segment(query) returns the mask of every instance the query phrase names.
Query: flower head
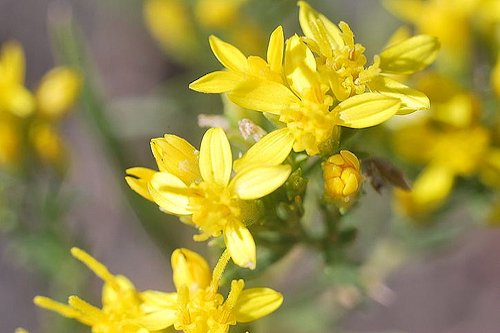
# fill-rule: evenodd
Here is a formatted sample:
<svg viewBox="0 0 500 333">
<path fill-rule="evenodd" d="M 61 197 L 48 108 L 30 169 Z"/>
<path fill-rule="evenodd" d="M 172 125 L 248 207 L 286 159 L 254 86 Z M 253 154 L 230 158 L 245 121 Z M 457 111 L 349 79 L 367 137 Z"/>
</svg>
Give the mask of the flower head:
<svg viewBox="0 0 500 333">
<path fill-rule="evenodd" d="M 281 294 L 269 288 L 258 288 L 244 289 L 244 280 L 232 280 L 229 293 L 226 299 L 218 292 L 219 284 L 226 265 L 230 257 L 227 251 L 223 253 L 212 273 L 210 272 L 207 262 L 198 254 L 186 249 L 176 249 L 172 255 L 172 265 L 174 276 L 174 283 L 177 289 L 177 293 L 165 293 L 154 291 L 145 291 L 142 295 L 144 301 L 142 308 L 146 314 L 139 322 L 146 328 L 152 331 L 161 330 L 171 326 L 180 331 L 187 333 L 227 333 L 230 326 L 240 322 L 244 323 L 253 321 L 269 314 L 274 311 L 281 305 L 283 298 Z"/>
<path fill-rule="evenodd" d="M 133 284 L 124 276 L 111 274 L 106 267 L 81 249 L 76 248 L 72 248 L 71 252 L 74 257 L 81 261 L 98 276 L 105 281 L 102 292 L 102 309 L 98 308 L 88 303 L 77 296 L 70 296 L 68 300 L 68 305 L 57 302 L 47 297 L 39 296 L 34 298 L 35 304 L 43 308 L 54 311 L 66 317 L 75 319 L 92 328 L 92 332 L 99 333 L 112 333 L 116 332 L 129 333 L 149 333 L 140 325 L 134 321 L 143 316 L 142 310 L 140 306 L 142 302 L 139 291 L 138 293 Z"/>
<path fill-rule="evenodd" d="M 340 153 L 330 156 L 323 164 L 323 176 L 325 193 L 326 197 L 333 200 L 342 208 L 344 208 L 350 205 L 360 189 L 363 178 L 360 171 L 360 165 L 359 161 L 355 155 L 349 151 L 345 150 L 341 150 Z"/>
<path fill-rule="evenodd" d="M 290 166 L 281 164 L 289 154 L 291 147 L 290 134 L 285 130 L 275 131 L 262 139 L 237 161 L 233 162 L 231 148 L 225 133 L 221 128 L 211 128 L 204 134 L 199 152 L 185 140 L 172 135 L 152 140 L 152 149 L 158 165 L 159 172 L 144 168 L 128 168 L 126 179 L 131 188 L 146 198 L 157 203 L 164 212 L 181 216 L 183 220 L 196 226 L 201 233 L 193 238 L 199 241 L 222 235 L 233 260 L 237 265 L 254 269 L 256 264 L 255 241 L 246 226 L 252 223 L 254 213 L 249 201 L 261 198 L 274 191 L 284 183 L 291 171 Z"/>
</svg>

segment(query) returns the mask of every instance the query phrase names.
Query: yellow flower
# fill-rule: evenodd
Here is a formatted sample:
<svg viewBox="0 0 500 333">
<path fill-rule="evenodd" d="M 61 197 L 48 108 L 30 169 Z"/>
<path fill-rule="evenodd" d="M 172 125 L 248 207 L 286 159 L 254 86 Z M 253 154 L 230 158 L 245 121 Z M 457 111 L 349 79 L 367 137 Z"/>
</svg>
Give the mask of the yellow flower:
<svg viewBox="0 0 500 333">
<path fill-rule="evenodd" d="M 322 81 L 316 70 L 316 64 L 313 54 L 307 46 L 301 42 L 299 36 L 293 36 L 287 41 L 285 56 L 285 70 L 288 86 L 268 80 L 250 80 L 241 84 L 228 94 L 229 98 L 238 105 L 250 109 L 277 115 L 280 121 L 286 124 L 288 130 L 293 136 L 293 148 L 295 152 L 305 151 L 310 155 L 316 155 L 322 152 L 330 152 L 339 134 L 338 126 L 344 126 L 354 128 L 363 128 L 376 125 L 386 120 L 395 114 L 400 108 L 401 103 L 399 99 L 376 93 L 367 93 L 350 98 L 333 107 L 334 99 L 327 94 L 328 88 Z"/>
<path fill-rule="evenodd" d="M 333 200 L 342 208 L 347 208 L 356 196 L 360 189 L 363 179 L 360 169 L 360 164 L 358 159 L 352 152 L 345 150 L 341 150 L 339 154 L 331 155 L 323 164 L 323 172 L 324 188 L 326 197 Z"/>
<path fill-rule="evenodd" d="M 338 27 L 303 1 L 299 1 L 300 10 L 299 17 L 300 24 L 305 36 L 304 40 L 316 56 L 317 68 L 324 81 L 328 83 L 333 94 L 337 100 L 342 101 L 352 96 L 366 93 L 367 91 L 376 92 L 402 100 L 398 114 L 405 114 L 418 110 L 429 109 L 430 105 L 428 98 L 422 93 L 394 80 L 389 76 L 414 73 L 423 69 L 433 62 L 437 55 L 439 47 L 439 43 L 435 37 L 420 35 L 393 42 L 379 54 L 375 56 L 373 65 L 365 67 L 367 60 L 364 54 L 365 48 L 360 44 L 354 42 L 354 35 L 347 23 L 341 21 Z"/>
<path fill-rule="evenodd" d="M 197 0 L 195 6 L 195 12 L 198 22 L 205 27 L 210 29 L 227 27 L 235 24 L 240 17 L 241 6 L 248 0 Z"/>
<path fill-rule="evenodd" d="M 396 208 L 402 215 L 418 218 L 426 217 L 430 213 L 434 211 L 442 205 L 450 193 L 452 189 L 454 181 L 454 173 L 445 166 L 437 164 L 428 165 L 413 183 L 411 191 L 406 191 L 399 188 L 395 188 L 394 193 Z"/>
<path fill-rule="evenodd" d="M 68 305 L 57 302 L 47 297 L 39 296 L 34 298 L 35 304 L 41 307 L 58 313 L 66 317 L 75 319 L 92 328 L 92 332 L 97 333 L 112 333 L 116 332 L 127 333 L 148 333 L 149 331 L 144 328 L 136 321 L 145 315 L 141 307 L 142 301 L 140 293 L 136 291 L 135 287 L 126 277 L 118 275 L 116 276 L 110 273 L 106 267 L 81 249 L 73 248 L 71 250 L 72 255 L 83 263 L 105 282 L 102 292 L 102 310 L 86 302 L 77 296 L 70 296 L 68 300 Z"/>
<path fill-rule="evenodd" d="M 70 108 L 74 103 L 80 91 L 81 83 L 81 78 L 75 71 L 67 67 L 56 67 L 49 71 L 42 79 L 35 94 L 37 107 L 37 111 L 38 115 L 51 119 L 57 119 L 62 117 Z"/>
<path fill-rule="evenodd" d="M 20 120 L 12 116 L 8 115 L 0 116 L 0 166 L 4 166 L 11 167 L 15 166 L 19 160 L 21 149 L 21 125 Z"/>
<path fill-rule="evenodd" d="M 223 253 L 211 275 L 207 262 L 198 254 L 186 249 L 176 249 L 172 255 L 172 266 L 177 293 L 165 293 L 154 291 L 146 291 L 142 293 L 143 303 L 142 308 L 147 315 L 137 322 L 151 331 L 162 330 L 173 325 L 175 329 L 187 333 L 223 333 L 228 332 L 230 326 L 239 322 L 244 323 L 253 321 L 269 314 L 274 311 L 282 304 L 283 298 L 281 294 L 269 288 L 253 288 L 244 290 L 244 280 L 233 280 L 227 299 L 217 292 L 221 277 L 230 257 L 227 250 Z"/>
<path fill-rule="evenodd" d="M 286 129 L 275 131 L 261 139 L 244 154 L 240 160 L 233 162 L 231 150 L 228 140 L 223 130 L 219 128 L 212 128 L 205 133 L 199 152 L 184 139 L 171 135 L 152 140 L 152 149 L 158 165 L 159 172 L 144 168 L 128 168 L 126 179 L 131 188 L 144 197 L 157 203 L 164 212 L 181 216 L 183 220 L 196 226 L 201 233 L 193 238 L 198 241 L 222 235 L 233 260 L 237 265 L 253 269 L 256 264 L 256 253 L 254 240 L 246 225 L 252 223 L 253 209 L 247 202 L 266 196 L 285 183 L 291 171 L 290 165 L 281 165 L 290 152 L 292 142 Z M 235 175 L 231 177 L 234 167 Z"/>
<path fill-rule="evenodd" d="M 191 57 L 197 48 L 197 41 L 195 28 L 190 16 L 191 15 L 189 5 L 183 0 L 148 0 L 144 2 L 144 15 L 146 24 L 153 36 L 168 53 L 182 60 L 185 57 Z"/>
<path fill-rule="evenodd" d="M 4 44 L 1 50 L 0 57 L 0 113 L 7 112 L 20 117 L 25 117 L 31 114 L 34 110 L 35 105 L 33 95 L 24 87 L 25 65 L 24 53 L 21 46 L 16 42 L 12 41 Z"/>
<path fill-rule="evenodd" d="M 225 71 L 216 71 L 208 74 L 191 83 L 189 87 L 194 90 L 206 93 L 223 93 L 231 91 L 240 84 L 249 80 L 262 79 L 279 82 L 283 82 L 281 77 L 283 57 L 284 41 L 283 28 L 280 26 L 275 29 L 271 35 L 267 52 L 267 61 L 257 56 L 251 56 L 247 58 L 241 51 L 232 45 L 221 40 L 213 35 L 209 37 L 210 46 L 213 52 L 222 65 L 228 70 Z"/>
</svg>

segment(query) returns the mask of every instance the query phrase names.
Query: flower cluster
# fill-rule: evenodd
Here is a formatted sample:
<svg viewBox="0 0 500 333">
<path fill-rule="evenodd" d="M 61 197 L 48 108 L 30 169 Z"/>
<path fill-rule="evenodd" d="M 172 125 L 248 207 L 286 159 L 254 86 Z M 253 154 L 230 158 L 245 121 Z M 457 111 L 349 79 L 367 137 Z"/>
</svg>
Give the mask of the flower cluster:
<svg viewBox="0 0 500 333">
<path fill-rule="evenodd" d="M 12 41 L 4 44 L 0 54 L 0 166 L 12 167 L 21 164 L 23 160 L 22 152 L 31 150 L 42 160 L 57 166 L 64 162 L 64 144 L 58 133 L 58 122 L 72 106 L 79 93 L 81 82 L 80 75 L 68 67 L 57 67 L 48 72 L 42 79 L 34 94 L 24 86 L 25 66 L 24 52 L 17 42 Z"/>
</svg>

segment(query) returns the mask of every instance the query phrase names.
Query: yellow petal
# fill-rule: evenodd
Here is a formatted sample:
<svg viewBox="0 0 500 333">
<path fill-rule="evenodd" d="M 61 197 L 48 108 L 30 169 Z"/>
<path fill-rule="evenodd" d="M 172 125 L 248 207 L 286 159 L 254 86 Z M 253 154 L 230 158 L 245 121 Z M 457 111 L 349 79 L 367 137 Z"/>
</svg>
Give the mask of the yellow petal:
<svg viewBox="0 0 500 333">
<path fill-rule="evenodd" d="M 190 84 L 189 88 L 196 91 L 206 93 L 224 93 L 233 90 L 238 84 L 244 80 L 244 76 L 238 72 L 230 71 L 217 71 L 205 75 Z"/>
<path fill-rule="evenodd" d="M 36 97 L 39 110 L 43 115 L 56 118 L 61 117 L 74 103 L 79 93 L 81 84 L 81 77 L 75 71 L 65 67 L 57 67 L 48 72 L 43 78 L 36 92 Z"/>
<path fill-rule="evenodd" d="M 437 38 L 429 35 L 418 35 L 411 38 L 395 44 L 383 50 L 380 54 L 380 67 L 383 73 L 404 74 L 411 74 L 423 69 L 432 63 L 438 55 L 439 47 L 439 42 Z"/>
<path fill-rule="evenodd" d="M 169 213 L 179 215 L 189 215 L 192 213 L 189 209 L 189 198 L 186 194 L 187 190 L 187 186 L 177 177 L 167 172 L 158 172 L 153 175 L 148 185 L 148 188 L 152 198 L 159 205 L 161 209 Z"/>
<path fill-rule="evenodd" d="M 254 240 L 250 232 L 244 225 L 237 221 L 233 221 L 228 223 L 227 223 L 224 229 L 224 240 L 227 248 L 235 264 L 241 267 L 252 269 L 255 269 L 256 263 L 256 249 Z"/>
<path fill-rule="evenodd" d="M 181 248 L 174 251 L 171 257 L 171 263 L 173 271 L 173 278 L 177 291 L 183 286 L 186 286 L 193 292 L 199 289 L 203 289 L 209 286 L 211 278 L 211 271 L 205 259 L 198 254 L 185 248 Z"/>
<path fill-rule="evenodd" d="M 394 98 L 375 93 L 366 93 L 351 97 L 339 104 L 333 111 L 336 115 L 336 123 L 339 125 L 354 128 L 364 128 L 380 124 L 394 115 L 399 109 L 401 103 L 399 99 Z"/>
<path fill-rule="evenodd" d="M 267 51 L 267 61 L 272 71 L 280 73 L 282 67 L 284 47 L 284 37 L 283 28 L 280 26 L 278 26 L 271 35 Z"/>
<path fill-rule="evenodd" d="M 177 293 L 168 293 L 152 290 L 147 290 L 139 294 L 143 302 L 141 308 L 146 312 L 153 312 L 159 309 L 176 309 L 178 304 Z"/>
<path fill-rule="evenodd" d="M 237 303 L 233 311 L 237 322 L 241 322 L 243 323 L 250 322 L 265 316 L 273 312 L 280 307 L 283 301 L 283 297 L 280 293 L 268 288 L 250 288 L 252 289 L 243 290 L 239 296 Z"/>
<path fill-rule="evenodd" d="M 243 53 L 238 49 L 232 45 L 221 40 L 215 36 L 211 35 L 209 38 L 210 45 L 213 52 L 217 58 L 225 67 L 234 71 L 241 72 L 246 72 L 247 68 L 247 60 Z"/>
<path fill-rule="evenodd" d="M 231 184 L 233 191 L 237 194 L 240 199 L 247 200 L 251 200 L 261 198 L 271 193 L 282 185 L 284 184 L 291 172 L 291 167 L 288 165 L 277 165 L 279 166 L 259 167 L 244 169 L 241 173 L 236 175 Z"/>
<path fill-rule="evenodd" d="M 166 171 L 181 179 L 185 184 L 189 185 L 200 178 L 200 174 L 198 164 L 198 152 L 189 142 L 178 136 L 166 134 L 163 138 L 158 138 L 151 140 L 151 148 L 160 171 Z"/>
<path fill-rule="evenodd" d="M 428 97 L 423 93 L 387 77 L 378 76 L 369 82 L 369 86 L 372 91 L 380 93 L 387 96 L 400 99 L 401 105 L 398 114 L 406 114 L 421 110 L 428 110 L 430 107 L 430 102 Z"/>
<path fill-rule="evenodd" d="M 299 95 L 303 95 L 305 91 L 309 90 L 315 86 L 319 86 L 319 81 L 315 79 L 316 71 L 316 61 L 312 52 L 300 39 L 296 34 L 287 40 L 285 55 L 285 74 L 289 82 L 292 89 Z"/>
<path fill-rule="evenodd" d="M 234 171 L 239 172 L 243 169 L 254 166 L 272 166 L 280 164 L 287 158 L 293 146 L 294 140 L 293 136 L 288 128 L 281 128 L 283 129 L 276 130 L 266 135 L 255 144 L 239 159 L 234 162 Z"/>
<path fill-rule="evenodd" d="M 8 90 L 8 97 L 6 101 L 4 101 L 6 109 L 13 114 L 20 117 L 26 117 L 32 114 L 35 109 L 35 100 L 33 96 L 30 91 L 21 85 L 17 85 Z"/>
<path fill-rule="evenodd" d="M 297 104 L 301 101 L 294 95 L 292 91 L 285 86 L 276 82 L 264 80 L 250 80 L 240 85 L 228 95 L 230 100 L 241 107 L 257 111 L 266 112 L 279 115 L 281 111 L 293 104 Z"/>
<path fill-rule="evenodd" d="M 401 18 L 405 21 L 409 21 L 415 23 L 421 20 L 422 11 L 424 10 L 425 3 L 420 0 L 384 0 L 383 3 L 388 10 Z"/>
<path fill-rule="evenodd" d="M 74 246 L 71 250 L 71 254 L 77 259 L 83 263 L 99 277 L 104 281 L 117 289 L 118 289 L 118 283 L 115 276 L 109 272 L 106 266 L 98 261 L 86 252 Z"/>
<path fill-rule="evenodd" d="M 113 284 L 105 283 L 102 289 L 102 302 L 103 308 L 107 306 L 113 306 L 122 300 L 124 294 L 135 294 L 136 292 L 134 284 L 126 277 L 121 275 L 116 275 Z"/>
<path fill-rule="evenodd" d="M 199 164 L 200 172 L 204 181 L 213 182 L 226 186 L 229 182 L 232 169 L 232 156 L 230 144 L 223 129 L 219 128 L 210 128 L 205 134 L 202 140 L 200 151 Z"/>
<path fill-rule="evenodd" d="M 306 1 L 298 1 L 299 8 L 299 22 L 302 30 L 307 37 L 312 39 L 319 43 L 322 41 L 327 41 L 332 49 L 336 49 L 344 45 L 342 35 L 338 27 L 323 15 L 314 10 Z"/>
<path fill-rule="evenodd" d="M 148 314 L 134 321 L 137 324 L 143 327 L 149 331 L 146 332 L 153 331 L 157 331 L 162 330 L 173 325 L 177 317 L 177 309 L 168 309 L 166 310 L 162 310 Z"/>
<path fill-rule="evenodd" d="M 137 167 L 133 167 L 135 168 L 130 168 L 126 170 L 126 175 L 125 179 L 127 183 L 131 188 L 133 190 L 140 195 L 149 200 L 154 201 L 149 192 L 148 184 L 151 179 L 156 171 L 147 168 Z"/>
<path fill-rule="evenodd" d="M 25 57 L 23 49 L 20 43 L 16 41 L 9 41 L 4 44 L 1 50 L 0 57 L 0 75 L 1 79 L 7 81 L 11 84 L 23 84 L 25 75 Z"/>
<path fill-rule="evenodd" d="M 36 305 L 42 308 L 56 312 L 61 315 L 68 318 L 79 318 L 80 313 L 71 307 L 65 304 L 58 302 L 46 297 L 42 296 L 37 296 L 32 300 Z"/>
<path fill-rule="evenodd" d="M 85 301 L 77 296 L 70 296 L 68 299 L 68 304 L 75 309 L 81 313 L 79 320 L 85 323 L 87 323 L 91 326 L 99 322 L 105 320 L 103 312 L 98 308 Z"/>
</svg>

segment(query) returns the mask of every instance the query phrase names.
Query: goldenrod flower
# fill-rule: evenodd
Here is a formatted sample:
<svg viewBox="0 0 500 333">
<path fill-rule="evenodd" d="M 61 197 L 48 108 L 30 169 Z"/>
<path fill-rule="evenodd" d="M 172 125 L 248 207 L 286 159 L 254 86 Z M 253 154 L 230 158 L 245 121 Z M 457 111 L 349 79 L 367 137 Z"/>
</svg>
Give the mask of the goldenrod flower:
<svg viewBox="0 0 500 333">
<path fill-rule="evenodd" d="M 251 222 L 252 211 L 245 202 L 261 198 L 274 191 L 285 182 L 291 171 L 290 165 L 281 165 L 291 150 L 291 141 L 289 133 L 285 130 L 274 131 L 259 141 L 239 160 L 233 163 L 231 150 L 227 137 L 221 128 L 212 128 L 205 133 L 199 152 L 185 140 L 173 135 L 167 135 L 163 138 L 153 139 L 151 143 L 153 152 L 159 168 L 159 172 L 144 168 L 128 168 L 126 179 L 131 188 L 146 198 L 157 203 L 164 212 L 182 216 L 184 221 L 191 223 L 199 229 L 200 233 L 193 238 L 200 241 L 223 234 L 225 243 L 233 260 L 237 265 L 254 269 L 256 264 L 255 242 L 246 225 Z M 236 174 L 232 177 L 233 167 Z"/>
<path fill-rule="evenodd" d="M 304 40 L 316 56 L 317 68 L 324 81 L 328 83 L 333 94 L 337 100 L 342 101 L 352 96 L 366 93 L 367 91 L 376 92 L 402 100 L 398 114 L 409 113 L 418 110 L 428 109 L 430 105 L 428 98 L 422 93 L 392 79 L 389 75 L 411 74 L 423 69 L 433 62 L 437 55 L 439 48 L 439 44 L 436 38 L 426 35 L 419 35 L 414 37 L 393 42 L 378 55 L 374 56 L 374 62 L 371 66 L 365 67 L 367 60 L 364 54 L 365 48 L 360 44 L 354 42 L 354 35 L 347 23 L 341 21 L 338 27 L 303 1 L 299 1 L 300 10 L 299 15 L 300 24 L 305 36 Z"/>
<path fill-rule="evenodd" d="M 282 82 L 282 68 L 284 44 L 283 28 L 280 26 L 275 29 L 271 35 L 267 52 L 267 59 L 265 60 L 257 56 L 251 56 L 247 58 L 241 51 L 232 45 L 221 40 L 213 35 L 209 37 L 210 46 L 214 54 L 220 62 L 226 69 L 226 71 L 216 71 L 208 74 L 191 83 L 189 87 L 194 90 L 206 93 L 223 93 L 231 91 L 244 82 L 257 79 L 268 80 L 278 82 Z"/>
<path fill-rule="evenodd" d="M 76 71 L 69 68 L 60 66 L 52 69 L 44 75 L 35 93 L 37 108 L 37 112 L 40 116 L 52 119 L 59 119 L 67 112 L 74 103 L 80 91 L 81 85 L 81 77 Z"/>
<path fill-rule="evenodd" d="M 352 153 L 346 150 L 341 150 L 340 153 L 330 156 L 323 164 L 323 176 L 325 196 L 330 199 L 334 200 L 341 208 L 345 208 L 349 206 L 361 188 L 363 177 L 361 174 L 359 159 Z"/>
<path fill-rule="evenodd" d="M 198 254 L 186 249 L 176 249 L 171 258 L 175 284 L 177 293 L 164 293 L 156 291 L 146 291 L 141 294 L 144 302 L 142 308 L 146 315 L 137 322 L 150 331 L 162 330 L 171 326 L 180 331 L 187 333 L 223 333 L 228 332 L 230 326 L 239 322 L 243 323 L 250 322 L 265 316 L 276 310 L 282 304 L 283 298 L 281 294 L 269 288 L 253 288 L 244 290 L 244 281 L 240 279 L 231 281 L 231 287 L 226 301 L 218 291 L 220 280 L 230 257 L 227 250 L 221 256 L 211 275 L 207 262 Z"/>
<path fill-rule="evenodd" d="M 375 58 L 375 64 L 365 69 L 366 58 L 363 54 L 364 48 L 358 44 L 354 44 L 353 35 L 347 24 L 340 23 L 342 31 L 304 2 L 300 2 L 300 22 L 306 37 L 292 36 L 283 47 L 283 33 L 280 26 L 272 33 L 268 49 L 268 63 L 258 57 L 246 57 L 235 47 L 212 36 L 210 40 L 213 52 L 227 70 L 210 73 L 192 83 L 190 87 L 195 90 L 207 93 L 227 93 L 230 100 L 242 107 L 275 115 L 284 124 L 293 136 L 293 149 L 297 152 L 306 151 L 310 156 L 330 152 L 335 146 L 339 132 L 338 126 L 364 128 L 380 124 L 397 113 L 402 114 L 429 108 L 429 100 L 424 94 L 408 87 L 388 77 L 394 74 L 410 74 L 422 69 L 432 62 L 437 54 L 438 44 L 435 38 L 428 36 L 417 36 L 391 45 Z"/>
<path fill-rule="evenodd" d="M 20 117 L 25 117 L 29 115 L 34 111 L 35 105 L 33 95 L 24 87 L 25 63 L 24 53 L 21 46 L 16 42 L 12 41 L 4 44 L 1 50 L 0 57 L 0 113 L 7 112 Z"/>
<path fill-rule="evenodd" d="M 41 307 L 58 313 L 66 317 L 75 319 L 92 328 L 92 332 L 97 333 L 112 333 L 116 332 L 125 333 L 149 333 L 146 329 L 136 321 L 144 315 L 141 305 L 143 301 L 139 292 L 137 292 L 133 284 L 126 277 L 118 275 L 111 274 L 106 267 L 81 249 L 73 248 L 71 250 L 72 255 L 83 263 L 105 282 L 102 291 L 102 309 L 98 308 L 88 303 L 77 296 L 70 296 L 68 300 L 68 305 L 57 302 L 47 297 L 39 296 L 34 298 L 35 304 Z"/>
</svg>

